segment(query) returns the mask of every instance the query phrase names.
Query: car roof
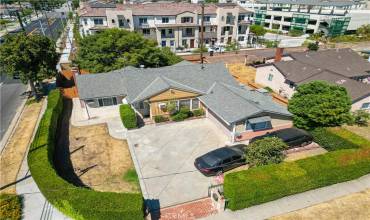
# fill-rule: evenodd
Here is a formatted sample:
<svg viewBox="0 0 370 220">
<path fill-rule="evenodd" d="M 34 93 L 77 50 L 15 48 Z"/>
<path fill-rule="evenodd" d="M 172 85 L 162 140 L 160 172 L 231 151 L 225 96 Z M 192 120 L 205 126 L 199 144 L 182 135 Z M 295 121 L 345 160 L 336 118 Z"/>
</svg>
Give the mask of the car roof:
<svg viewBox="0 0 370 220">
<path fill-rule="evenodd" d="M 287 129 L 283 129 L 272 132 L 271 134 L 274 135 L 278 136 L 280 138 L 284 139 L 288 139 L 293 138 L 298 136 L 307 135 L 307 132 L 303 130 L 296 128 L 285 128 Z"/>
<path fill-rule="evenodd" d="M 206 154 L 211 155 L 220 159 L 225 159 L 233 155 L 238 155 L 237 152 L 232 149 L 228 147 L 223 147 L 219 148 L 208 153 Z"/>
</svg>

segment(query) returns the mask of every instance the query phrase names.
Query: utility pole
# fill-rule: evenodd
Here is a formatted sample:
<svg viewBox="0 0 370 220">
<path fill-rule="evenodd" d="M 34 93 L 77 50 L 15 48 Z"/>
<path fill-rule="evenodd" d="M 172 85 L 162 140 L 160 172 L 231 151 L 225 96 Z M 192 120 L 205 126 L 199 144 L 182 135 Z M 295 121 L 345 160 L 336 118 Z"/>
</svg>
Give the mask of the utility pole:
<svg viewBox="0 0 370 220">
<path fill-rule="evenodd" d="M 20 15 L 18 10 L 15 11 L 15 12 L 18 19 L 20 25 L 25 35 L 27 35 L 26 31 L 24 26 Z"/>
<path fill-rule="evenodd" d="M 204 64 L 203 53 L 203 49 L 204 33 L 204 0 L 201 3 L 201 29 L 200 46 L 200 54 L 201 64 L 201 68 L 204 69 Z"/>
</svg>

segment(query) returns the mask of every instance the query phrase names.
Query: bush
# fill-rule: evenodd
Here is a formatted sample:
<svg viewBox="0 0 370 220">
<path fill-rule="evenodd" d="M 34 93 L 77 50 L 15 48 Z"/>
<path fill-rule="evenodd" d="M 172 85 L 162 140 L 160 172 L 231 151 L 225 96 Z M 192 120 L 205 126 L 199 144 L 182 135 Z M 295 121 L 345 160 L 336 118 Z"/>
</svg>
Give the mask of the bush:
<svg viewBox="0 0 370 220">
<path fill-rule="evenodd" d="M 343 138 L 332 131 L 330 131 L 330 128 L 317 128 L 315 129 L 310 131 L 310 132 L 314 139 L 314 142 L 318 143 L 319 145 L 329 151 L 344 149 L 349 149 L 357 148 L 361 147 L 357 145 L 352 142 L 347 138 Z"/>
<path fill-rule="evenodd" d="M 316 51 L 320 48 L 319 47 L 318 43 L 309 43 L 307 46 L 307 48 L 311 51 Z"/>
<path fill-rule="evenodd" d="M 288 33 L 289 36 L 295 37 L 302 36 L 304 34 L 303 30 L 295 29 L 291 29 Z"/>
<path fill-rule="evenodd" d="M 199 117 L 204 115 L 205 114 L 204 110 L 200 108 L 200 109 L 193 110 L 192 112 L 195 117 Z"/>
<path fill-rule="evenodd" d="M 255 168 L 227 174 L 224 181 L 224 189 L 225 197 L 229 200 L 228 208 L 235 210 L 241 209 L 281 198 L 290 195 L 303 192 L 317 188 L 326 186 L 358 178 L 370 172 L 370 141 L 348 131 L 343 129 L 339 129 L 336 134 L 361 147 L 360 149 L 348 149 L 335 151 L 325 154 L 300 160 L 293 162 L 284 162 L 280 164 L 272 164 Z"/>
<path fill-rule="evenodd" d="M 57 127 L 57 123 L 64 103 L 57 100 L 61 99 L 61 95 L 59 91 L 55 90 L 48 98 L 48 106 L 41 120 L 28 154 L 28 163 L 32 176 L 41 192 L 45 196 L 48 201 L 65 214 L 74 219 L 90 219 L 94 220 L 105 219 L 143 219 L 143 201 L 142 194 L 138 193 L 129 193 L 99 192 L 87 188 L 77 187 L 60 177 L 54 167 L 54 161 L 55 135 Z"/>
<path fill-rule="evenodd" d="M 169 121 L 169 118 L 165 116 L 161 115 L 156 115 L 158 116 L 154 116 L 154 120 L 156 124 L 157 123 L 165 122 Z"/>
<path fill-rule="evenodd" d="M 359 126 L 368 126 L 368 122 L 370 119 L 370 113 L 369 113 L 364 110 L 358 110 L 352 113 L 352 117 L 353 123 Z"/>
<path fill-rule="evenodd" d="M 265 138 L 254 142 L 249 145 L 248 146 L 246 154 L 246 158 L 247 164 L 248 162 L 250 166 L 258 166 L 270 164 L 274 163 L 278 163 L 282 162 L 285 157 L 283 150 L 287 148 L 287 146 L 281 139 L 274 137 L 270 138 Z"/>
<path fill-rule="evenodd" d="M 21 220 L 22 214 L 22 200 L 21 196 L 13 194 L 0 194 L 0 218 L 6 220 Z"/>
<path fill-rule="evenodd" d="M 187 116 L 188 117 L 192 117 L 193 115 L 193 114 L 188 107 L 181 107 L 180 111 L 178 112 L 181 114 L 183 114 Z"/>
<path fill-rule="evenodd" d="M 171 118 L 173 121 L 177 121 L 175 122 L 186 120 L 184 119 L 188 118 L 187 114 L 186 114 L 179 112 L 171 116 Z"/>
<path fill-rule="evenodd" d="M 269 87 L 264 87 L 264 89 L 268 91 L 270 93 L 274 92 L 273 91 L 273 89 Z"/>
<path fill-rule="evenodd" d="M 128 129 L 132 129 L 137 128 L 137 117 L 135 112 L 129 104 L 124 104 L 120 105 L 120 114 L 123 125 Z"/>
</svg>

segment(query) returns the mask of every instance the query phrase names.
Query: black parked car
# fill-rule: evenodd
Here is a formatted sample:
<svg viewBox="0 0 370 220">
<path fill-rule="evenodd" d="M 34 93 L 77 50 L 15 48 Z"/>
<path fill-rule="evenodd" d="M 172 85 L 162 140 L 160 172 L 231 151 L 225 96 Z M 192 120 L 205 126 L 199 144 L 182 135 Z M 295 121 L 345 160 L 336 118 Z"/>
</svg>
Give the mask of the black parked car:
<svg viewBox="0 0 370 220">
<path fill-rule="evenodd" d="M 280 138 L 284 142 L 291 148 L 303 146 L 307 145 L 311 143 L 312 143 L 313 139 L 312 135 L 305 131 L 301 129 L 295 128 L 286 128 L 288 129 L 283 129 L 279 130 L 260 136 L 255 137 L 250 140 L 249 143 L 268 137 L 276 137 Z"/>
<path fill-rule="evenodd" d="M 210 176 L 217 175 L 221 173 L 246 164 L 244 152 L 245 152 L 246 145 L 239 144 L 234 146 L 228 147 L 224 147 L 214 150 L 203 155 L 197 158 L 194 163 L 195 167 L 203 174 L 206 176 Z"/>
</svg>

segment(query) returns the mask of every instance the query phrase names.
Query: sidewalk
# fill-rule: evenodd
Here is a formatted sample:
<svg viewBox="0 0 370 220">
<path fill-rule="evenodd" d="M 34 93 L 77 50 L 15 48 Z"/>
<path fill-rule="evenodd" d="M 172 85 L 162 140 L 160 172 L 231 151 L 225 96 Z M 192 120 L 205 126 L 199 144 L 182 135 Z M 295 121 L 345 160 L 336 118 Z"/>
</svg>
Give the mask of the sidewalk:
<svg viewBox="0 0 370 220">
<path fill-rule="evenodd" d="M 17 179 L 16 188 L 17 194 L 22 196 L 23 200 L 22 215 L 23 219 L 32 219 L 59 220 L 69 219 L 62 214 L 47 201 L 40 191 L 33 179 L 29 170 L 27 162 L 27 156 L 25 156 L 20 170 L 19 170 Z M 47 105 L 47 101 L 44 101 L 37 121 L 36 126 L 37 127 L 42 116 L 45 110 Z M 36 128 L 32 134 L 33 137 L 36 132 Z M 27 151 L 29 147 L 28 144 Z"/>
<path fill-rule="evenodd" d="M 252 220 L 267 219 L 272 217 L 304 208 L 331 200 L 340 197 L 350 194 L 359 192 L 370 188 L 370 173 L 358 179 L 329 186 L 285 197 L 277 200 L 254 206 L 241 210 L 235 211 L 227 210 L 215 215 L 209 216 L 204 219 L 217 220 L 231 219 L 240 220 Z"/>
</svg>

